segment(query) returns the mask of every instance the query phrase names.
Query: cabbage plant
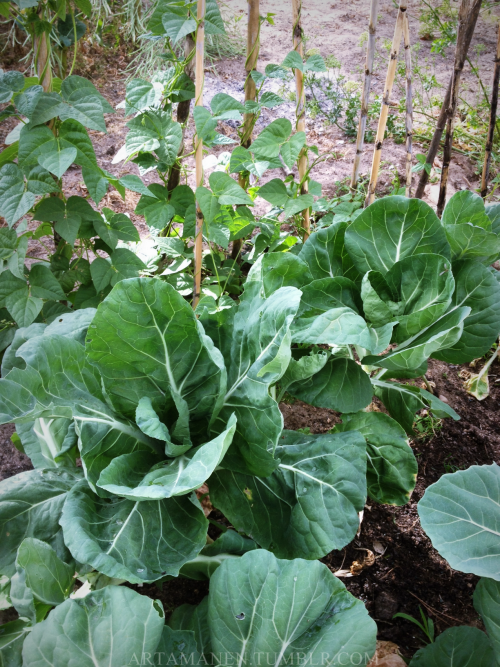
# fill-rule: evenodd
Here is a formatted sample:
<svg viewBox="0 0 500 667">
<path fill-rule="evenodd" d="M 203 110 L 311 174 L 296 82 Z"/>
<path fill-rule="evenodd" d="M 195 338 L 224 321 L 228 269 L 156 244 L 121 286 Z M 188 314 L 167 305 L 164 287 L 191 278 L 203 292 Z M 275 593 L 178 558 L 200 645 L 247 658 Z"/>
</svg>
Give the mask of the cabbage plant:
<svg viewBox="0 0 500 667">
<path fill-rule="evenodd" d="M 481 577 L 474 593 L 474 607 L 482 618 L 487 633 L 475 627 L 453 627 L 440 634 L 435 642 L 418 651 L 410 663 L 411 667 L 444 667 L 474 665 L 481 667 L 496 667 L 500 662 L 500 469 L 496 464 L 479 466 L 475 465 L 467 469 L 444 475 L 434 484 L 428 488 L 417 506 L 422 526 L 440 555 L 456 570 L 475 574 Z"/>
</svg>

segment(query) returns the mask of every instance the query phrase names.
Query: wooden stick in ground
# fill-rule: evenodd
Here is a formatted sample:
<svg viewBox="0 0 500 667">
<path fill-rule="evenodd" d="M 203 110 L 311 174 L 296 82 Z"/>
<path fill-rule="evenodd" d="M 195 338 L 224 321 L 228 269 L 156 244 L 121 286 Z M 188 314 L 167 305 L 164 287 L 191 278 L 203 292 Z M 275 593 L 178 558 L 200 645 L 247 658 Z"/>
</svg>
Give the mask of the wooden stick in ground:
<svg viewBox="0 0 500 667">
<path fill-rule="evenodd" d="M 357 136 L 356 145 L 356 151 L 351 180 L 350 187 L 354 189 L 359 177 L 359 171 L 361 159 L 364 149 L 364 141 L 368 112 L 369 100 L 376 42 L 376 29 L 379 4 L 379 0 L 371 0 L 367 49 L 365 65 L 365 75 L 361 99 L 361 110 Z"/>
<path fill-rule="evenodd" d="M 178 154 L 180 157 L 184 152 L 184 148 L 185 132 L 190 110 L 191 100 L 181 100 L 177 106 L 177 122 L 181 124 L 182 128 L 182 139 Z M 169 192 L 179 185 L 180 181 L 181 166 L 180 162 L 176 162 L 173 166 L 170 172 L 167 184 L 167 188 Z M 187 34 L 185 41 L 185 50 L 184 48 L 185 59 L 189 58 L 195 48 L 195 42 L 193 34 Z M 184 72 L 190 79 L 194 78 L 195 59 L 193 56 L 184 68 Z"/>
<path fill-rule="evenodd" d="M 376 188 L 380 166 L 382 148 L 386 127 L 389 108 L 391 101 L 390 99 L 397 67 L 397 62 L 403 30 L 404 17 L 407 7 L 407 0 L 400 0 L 400 2 L 390 54 L 390 58 L 387 73 L 381 109 L 374 150 L 370 180 L 368 188 L 368 193 L 365 202 L 365 207 L 374 201 Z"/>
<path fill-rule="evenodd" d="M 260 17 L 259 0 L 248 0 L 247 46 L 247 56 L 245 64 L 246 74 L 246 78 L 244 87 L 245 93 L 245 102 L 250 101 L 255 101 L 256 97 L 256 86 L 255 82 L 251 76 L 251 72 L 256 70 L 260 46 Z M 252 142 L 252 133 L 254 122 L 254 114 L 245 112 L 244 116 L 243 133 L 241 143 L 243 147 L 248 148 Z M 242 246 L 243 239 L 236 239 L 232 245 L 232 259 L 236 260 L 240 254 Z M 239 185 L 246 191 L 249 181 L 249 172 L 240 172 L 238 179 Z"/>
<path fill-rule="evenodd" d="M 443 160 L 437 209 L 437 215 L 441 217 L 446 201 L 446 196 L 447 186 L 452 150 L 455 118 L 458 102 L 458 95 L 461 76 L 465 62 L 466 56 L 464 52 L 466 27 L 468 22 L 471 11 L 471 0 L 462 0 L 459 11 L 458 20 L 457 41 L 456 46 L 454 68 L 452 78 L 450 100 L 447 116 L 445 140 L 443 154 Z"/>
<path fill-rule="evenodd" d="M 197 5 L 197 18 L 199 22 L 196 39 L 196 59 L 195 82 L 195 100 L 196 106 L 202 106 L 203 102 L 204 72 L 204 30 L 205 0 L 198 0 Z M 202 254 L 203 232 L 203 215 L 198 200 L 196 203 L 196 224 L 195 241 L 194 264 L 194 289 L 192 305 L 195 309 L 200 298 L 201 287 Z M 196 168 L 195 172 L 196 186 L 199 187 L 203 185 L 203 141 L 196 135 L 195 142 L 196 149 L 195 156 Z"/>
<path fill-rule="evenodd" d="M 297 103 L 296 108 L 296 132 L 305 132 L 305 91 L 302 72 L 297 68 L 295 70 L 296 94 Z M 294 49 L 303 59 L 303 33 L 301 25 L 301 18 L 302 0 L 292 0 L 293 24 L 293 41 Z M 307 171 L 307 155 L 304 148 L 299 156 L 298 163 L 299 181 L 302 182 L 300 194 L 306 194 L 308 191 L 308 184 L 305 178 Z M 310 236 L 310 225 L 309 208 L 302 210 L 302 226 L 304 230 L 304 241 Z"/>
<path fill-rule="evenodd" d="M 413 126 L 413 112 L 412 89 L 412 70 L 409 26 L 408 13 L 404 12 L 403 35 L 405 56 L 406 82 L 406 117 L 405 117 L 406 131 L 406 197 L 411 197 L 412 177 L 412 148 Z"/>
<path fill-rule="evenodd" d="M 487 194 L 490 166 L 497 112 L 500 77 L 500 24 L 499 22 L 498 31 L 497 46 L 493 79 L 490 112 L 490 117 L 488 134 L 485 149 L 485 155 L 482 175 L 481 190 L 481 195 L 484 199 Z"/>
<path fill-rule="evenodd" d="M 52 72 L 50 64 L 50 47 L 47 34 L 45 31 L 39 36 L 35 37 L 34 43 L 35 65 L 36 75 L 38 76 L 39 82 L 45 92 L 51 92 L 52 88 Z M 43 21 L 43 14 L 39 16 Z"/>
<path fill-rule="evenodd" d="M 440 146 L 442 136 L 447 121 L 450 104 L 453 75 L 452 75 L 444 98 L 439 116 L 436 123 L 436 128 L 427 153 L 426 160 L 426 164 L 432 167 Z M 474 0 L 469 14 L 466 27 L 464 32 L 463 51 L 463 59 L 466 59 L 468 51 L 475 27 L 482 2 L 482 0 Z M 415 194 L 415 198 L 422 198 L 430 175 L 430 167 L 428 172 L 425 168 L 421 173 Z"/>
</svg>

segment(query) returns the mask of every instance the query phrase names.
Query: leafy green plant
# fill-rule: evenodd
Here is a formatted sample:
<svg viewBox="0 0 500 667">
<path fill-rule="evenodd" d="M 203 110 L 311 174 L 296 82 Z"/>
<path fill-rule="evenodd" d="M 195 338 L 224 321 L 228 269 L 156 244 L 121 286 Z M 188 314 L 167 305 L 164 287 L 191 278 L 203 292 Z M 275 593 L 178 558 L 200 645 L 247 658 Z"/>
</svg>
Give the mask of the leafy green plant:
<svg viewBox="0 0 500 667">
<path fill-rule="evenodd" d="M 402 618 L 409 621 L 415 625 L 423 632 L 426 637 L 427 643 L 433 643 L 434 641 L 435 632 L 434 623 L 430 617 L 426 617 L 421 607 L 419 606 L 421 621 L 414 617 L 408 614 L 399 612 L 394 615 L 393 618 Z"/>
<path fill-rule="evenodd" d="M 481 616 L 486 629 L 486 634 L 475 627 L 453 627 L 440 634 L 434 643 L 418 651 L 410 663 L 412 667 L 426 666 L 439 667 L 471 664 L 489 667 L 498 664 L 500 657 L 500 636 L 498 630 L 500 619 L 500 540 L 498 532 L 498 523 L 500 519 L 498 491 L 500 479 L 500 468 L 495 464 L 472 467 L 442 476 L 437 482 L 428 488 L 417 507 L 423 528 L 440 554 L 457 570 L 476 574 L 481 578 L 474 592 L 474 607 Z"/>
<path fill-rule="evenodd" d="M 91 83 L 79 76 L 69 76 L 61 83 L 59 92 L 45 92 L 35 78 L 25 78 L 21 73 L 14 71 L 0 74 L 1 101 L 10 102 L 3 114 L 18 118 L 17 137 L 0 155 L 0 206 L 8 227 L 0 230 L 0 249 L 2 264 L 0 275 L 0 301 L 5 324 L 1 336 L 1 350 L 11 343 L 16 327 L 26 327 L 35 322 L 49 323 L 62 314 L 75 309 L 96 306 L 119 280 L 138 275 L 146 266 L 136 254 L 123 245 L 127 242 L 139 242 L 139 234 L 128 216 L 104 208 L 101 214 L 88 203 L 90 198 L 98 205 L 110 185 L 125 196 L 125 186 L 113 175 L 99 168 L 87 129 L 106 131 L 104 114 L 113 112 L 112 108 Z M 64 176 L 74 164 L 80 168 L 90 197 L 65 196 Z M 25 259 L 39 259 L 28 254 L 29 240 L 40 241 L 48 256 L 26 268 Z M 27 230 L 27 214 L 40 223 L 34 230 Z M 42 242 L 46 236 L 54 237 L 55 253 Z M 96 256 L 91 266 L 91 255 Z"/>
</svg>

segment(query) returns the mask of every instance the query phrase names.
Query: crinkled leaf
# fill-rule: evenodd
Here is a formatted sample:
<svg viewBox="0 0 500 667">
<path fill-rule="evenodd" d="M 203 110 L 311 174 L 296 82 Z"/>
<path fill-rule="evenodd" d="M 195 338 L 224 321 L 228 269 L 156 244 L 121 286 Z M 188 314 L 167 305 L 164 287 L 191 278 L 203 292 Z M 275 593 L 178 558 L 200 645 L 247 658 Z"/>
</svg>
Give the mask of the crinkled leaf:
<svg viewBox="0 0 500 667">
<path fill-rule="evenodd" d="M 199 553 L 205 543 L 208 523 L 198 503 L 189 496 L 156 501 L 135 502 L 121 498 L 114 497 L 111 501 L 103 500 L 91 491 L 84 480 L 72 490 L 65 503 L 61 523 L 66 544 L 77 561 L 88 564 L 110 577 L 124 579 L 132 583 L 154 582 L 166 575 L 177 576 L 181 566 Z"/>
<path fill-rule="evenodd" d="M 0 169 L 0 206 L 2 211 L 2 215 L 10 227 L 31 209 L 35 202 L 35 195 L 31 192 L 25 192 L 24 178 L 20 169 L 17 165 L 10 163 L 3 165 Z"/>
<path fill-rule="evenodd" d="M 346 247 L 357 269 L 363 274 L 369 270 L 376 270 L 384 274 L 397 262 L 409 256 L 424 253 L 442 255 L 446 258 L 450 258 L 450 248 L 443 228 L 439 219 L 429 205 L 418 199 L 408 199 L 402 196 L 390 196 L 376 201 L 363 211 L 349 227 L 345 235 Z"/>
<path fill-rule="evenodd" d="M 80 667 L 94 667 L 98 665 L 119 665 L 128 663 L 136 654 L 141 660 L 143 654 L 153 654 L 160 639 L 164 624 L 164 614 L 158 602 L 137 593 L 129 588 L 118 586 L 106 586 L 100 590 L 92 592 L 85 598 L 76 600 L 70 599 L 54 609 L 45 621 L 35 626 L 24 644 L 23 651 L 24 664 L 28 664 L 32 667 L 42 667 L 49 664 L 59 667 L 76 664 Z"/>
<path fill-rule="evenodd" d="M 343 416 L 343 423 L 335 426 L 335 432 L 344 432 L 354 430 L 359 431 L 366 440 L 367 448 L 367 493 L 376 502 L 394 505 L 403 505 L 407 503 L 415 486 L 418 467 L 404 430 L 397 422 L 381 412 L 360 412 L 351 416 Z"/>
<path fill-rule="evenodd" d="M 42 540 L 52 546 L 60 558 L 67 560 L 69 555 L 62 538 L 62 533 L 59 522 L 63 505 L 68 492 L 81 477 L 79 473 L 66 470 L 34 470 L 24 472 L 0 482 L 0 523 L 3 539 L 0 557 L 0 571 L 8 576 L 15 574 L 15 562 L 19 545 L 27 536 Z"/>
<path fill-rule="evenodd" d="M 356 431 L 338 434 L 306 435 L 292 431 L 283 431 L 275 452 L 280 461 L 278 468 L 269 476 L 262 478 L 224 470 L 216 471 L 208 482 L 212 502 L 229 519 L 236 529 L 247 534 L 263 547 L 282 557 L 311 559 L 320 558 L 333 549 L 340 549 L 353 539 L 359 526 L 358 512 L 363 508 L 366 496 L 366 446 L 363 436 Z"/>
<path fill-rule="evenodd" d="M 208 613 L 208 620 L 212 649 L 215 655 L 236 655 L 249 664 L 256 664 L 263 654 L 271 658 L 270 664 L 276 667 L 304 655 L 313 663 L 323 661 L 327 655 L 331 661 L 338 656 L 356 661 L 358 656 L 371 656 L 375 649 L 376 625 L 369 617 L 362 602 L 354 598 L 324 564 L 316 562 L 278 560 L 274 555 L 262 550 L 250 551 L 239 559 L 227 561 L 216 571 L 211 580 Z"/>
<path fill-rule="evenodd" d="M 500 469 L 496 464 L 479 466 L 475 465 L 467 469 L 444 475 L 434 484 L 428 487 L 418 506 L 418 510 L 422 526 L 438 552 L 449 562 L 450 566 L 457 570 L 491 578 L 500 582 Z"/>
</svg>

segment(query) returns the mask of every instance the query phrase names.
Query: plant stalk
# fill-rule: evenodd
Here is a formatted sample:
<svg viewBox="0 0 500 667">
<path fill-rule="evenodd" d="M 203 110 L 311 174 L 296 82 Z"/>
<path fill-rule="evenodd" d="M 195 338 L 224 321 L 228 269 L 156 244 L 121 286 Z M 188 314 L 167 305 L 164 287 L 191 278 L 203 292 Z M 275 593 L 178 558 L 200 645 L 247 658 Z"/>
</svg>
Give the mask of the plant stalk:
<svg viewBox="0 0 500 667">
<path fill-rule="evenodd" d="M 426 164 L 432 166 L 436 157 L 447 121 L 451 99 L 452 87 L 454 76 L 452 75 L 444 98 L 434 134 L 430 144 L 426 158 Z M 466 58 L 477 20 L 482 2 L 482 0 L 473 0 L 473 4 L 468 16 L 463 36 L 461 60 L 464 61 Z M 424 168 L 421 173 L 415 194 L 415 198 L 422 198 L 429 178 L 429 174 Z"/>
<path fill-rule="evenodd" d="M 182 128 L 182 141 L 178 153 L 178 157 L 183 155 L 185 146 L 185 133 L 190 111 L 191 100 L 183 100 L 178 103 L 177 108 L 177 115 L 176 119 Z M 185 49 L 184 47 L 185 58 L 188 62 L 184 69 L 184 72 L 189 78 L 194 79 L 195 58 L 189 59 L 189 56 L 196 47 L 194 36 L 193 34 L 187 34 L 185 41 Z M 171 192 L 180 184 L 181 164 L 178 159 L 172 167 L 169 174 L 167 185 L 168 192 Z"/>
<path fill-rule="evenodd" d="M 490 167 L 496 121 L 498 102 L 499 87 L 500 81 L 500 24 L 499 22 L 498 31 L 497 46 L 493 78 L 489 126 L 486 144 L 481 186 L 481 195 L 484 199 L 487 194 Z"/>
<path fill-rule="evenodd" d="M 303 78 L 303 72 L 296 68 L 295 71 L 296 95 L 297 102 L 296 109 L 296 132 L 305 132 L 305 90 Z M 303 59 L 303 31 L 301 25 L 301 18 L 302 0 L 292 0 L 293 24 L 293 43 L 294 49 Z M 308 191 L 308 181 L 305 177 L 307 172 L 307 150 L 305 147 L 301 152 L 298 159 L 298 166 L 299 180 L 302 184 L 300 190 L 300 194 L 306 194 Z M 304 230 L 304 241 L 310 236 L 310 223 L 309 208 L 302 210 L 302 227 Z"/>
<path fill-rule="evenodd" d="M 447 184 L 452 153 L 452 149 L 455 117 L 458 104 L 458 96 L 461 76 L 465 62 L 466 54 L 464 51 L 464 47 L 466 27 L 471 14 L 470 0 L 462 0 L 459 11 L 456 49 L 454 67 L 452 78 L 450 100 L 447 115 L 445 140 L 443 152 L 443 161 L 441 173 L 439 196 L 437 206 L 437 216 L 441 217 L 446 201 Z M 478 11 L 475 17 L 474 26 L 480 12 Z"/>
<path fill-rule="evenodd" d="M 361 99 L 361 108 L 356 145 L 356 151 L 351 179 L 350 187 L 355 189 L 359 176 L 361 157 L 364 151 L 364 140 L 368 115 L 369 100 L 370 94 L 376 43 L 376 34 L 377 18 L 379 6 L 379 0 L 371 0 L 367 49 L 365 65 L 365 75 Z"/>
<path fill-rule="evenodd" d="M 373 202 L 375 198 L 375 191 L 380 167 L 382 147 L 384 138 L 389 110 L 391 103 L 391 95 L 397 67 L 397 62 L 403 31 L 404 18 L 407 7 L 407 0 L 400 0 L 399 7 L 391 50 L 385 85 L 374 150 L 370 180 L 368 188 L 368 193 L 365 202 L 365 207 Z"/>
<path fill-rule="evenodd" d="M 35 63 L 35 68 L 40 84 L 45 92 L 51 92 L 52 88 L 52 73 L 50 63 L 50 46 L 47 33 L 45 31 L 39 36 L 35 37 L 34 43 Z M 42 20 L 44 15 L 39 15 Z"/>
<path fill-rule="evenodd" d="M 197 0 L 197 15 L 198 25 L 196 37 L 196 58 L 195 81 L 195 103 L 198 107 L 203 105 L 204 69 L 204 32 L 205 0 Z M 195 241 L 194 264 L 194 289 L 192 306 L 194 310 L 197 305 L 200 298 L 201 288 L 202 255 L 203 233 L 203 216 L 198 200 L 196 203 L 196 224 Z M 202 186 L 204 181 L 203 168 L 203 140 L 196 135 L 195 142 L 195 157 L 196 167 L 195 174 L 197 187 Z"/>
<path fill-rule="evenodd" d="M 246 77 L 244 86 L 245 96 L 245 101 L 256 101 L 256 86 L 255 82 L 251 76 L 251 72 L 256 70 L 260 47 L 260 13 L 259 0 L 248 0 L 247 44 L 247 57 L 245 63 Z M 254 125 L 254 113 L 244 113 L 243 133 L 241 143 L 244 148 L 248 148 L 252 141 L 252 133 Z M 235 261 L 240 255 L 243 243 L 243 239 L 235 239 L 232 244 L 231 258 Z M 249 177 L 248 172 L 240 173 L 238 181 L 240 186 L 245 190 L 247 189 Z"/>
<path fill-rule="evenodd" d="M 405 115 L 406 135 L 406 197 L 411 198 L 412 178 L 412 150 L 413 128 L 413 100 L 412 77 L 412 68 L 411 55 L 410 38 L 408 14 L 405 11 L 403 22 L 403 33 L 405 60 L 406 88 L 406 117 Z"/>
</svg>

